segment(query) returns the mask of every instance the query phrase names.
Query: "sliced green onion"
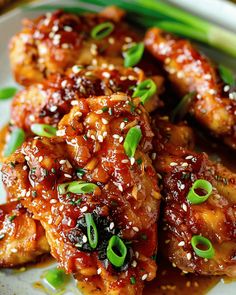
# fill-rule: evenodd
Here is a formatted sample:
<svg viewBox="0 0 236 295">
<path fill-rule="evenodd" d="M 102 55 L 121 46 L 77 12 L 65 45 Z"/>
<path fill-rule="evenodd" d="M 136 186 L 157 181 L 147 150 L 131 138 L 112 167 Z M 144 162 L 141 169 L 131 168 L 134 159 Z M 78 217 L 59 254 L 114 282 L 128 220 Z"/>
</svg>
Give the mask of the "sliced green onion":
<svg viewBox="0 0 236 295">
<path fill-rule="evenodd" d="M 219 65 L 219 72 L 222 79 L 226 84 L 230 86 L 234 86 L 236 83 L 235 77 L 233 71 L 230 71 L 232 70 L 222 65 Z"/>
<path fill-rule="evenodd" d="M 126 51 L 124 53 L 124 66 L 127 67 L 132 67 L 139 63 L 143 55 L 144 49 L 144 44 L 142 43 L 136 43 Z"/>
<path fill-rule="evenodd" d="M 49 270 L 44 274 L 44 278 L 51 287 L 55 289 L 59 289 L 63 287 L 67 281 L 68 279 L 68 277 L 63 270 L 55 268 Z"/>
<path fill-rule="evenodd" d="M 138 126 L 130 128 L 126 136 L 124 143 L 124 148 L 125 152 L 128 157 L 132 157 L 134 156 L 138 145 L 142 137 L 142 132 L 139 126 L 137 127 Z"/>
<path fill-rule="evenodd" d="M 127 253 L 127 248 L 123 241 L 117 236 L 113 235 L 115 236 L 112 236 L 108 243 L 107 252 L 107 256 L 112 265 L 117 266 L 115 267 L 120 267 L 124 264 Z"/>
<path fill-rule="evenodd" d="M 114 29 L 114 24 L 110 22 L 104 22 L 94 27 L 91 32 L 91 36 L 93 39 L 100 40 L 110 35 Z"/>
<path fill-rule="evenodd" d="M 69 184 L 68 191 L 72 193 L 78 194 L 82 194 L 91 193 L 95 191 L 98 187 L 96 184 L 92 183 L 87 183 L 83 181 L 74 181 Z"/>
<path fill-rule="evenodd" d="M 211 183 L 206 180 L 200 179 L 195 181 L 190 189 L 188 194 L 187 197 L 188 201 L 193 204 L 199 204 L 205 202 L 211 194 L 212 192 L 212 187 Z M 198 190 L 204 191 L 204 194 L 202 195 L 198 194 L 197 191 Z"/>
<path fill-rule="evenodd" d="M 56 136 L 56 131 L 58 130 L 54 127 L 50 125 L 44 124 L 38 124 L 36 123 L 31 125 L 31 131 L 35 134 L 39 136 L 42 136 L 50 138 L 51 137 Z"/>
<path fill-rule="evenodd" d="M 17 91 L 17 88 L 13 87 L 7 87 L 5 88 L 1 88 L 0 91 L 0 99 L 7 99 L 13 97 Z"/>
<path fill-rule="evenodd" d="M 204 237 L 200 235 L 194 235 L 191 240 L 191 244 L 195 253 L 200 257 L 209 259 L 213 258 L 213 257 L 215 253 L 214 249 L 212 245 L 211 241 Z M 207 249 L 200 249 L 199 246 L 200 245 Z"/>
<path fill-rule="evenodd" d="M 149 79 L 143 81 L 139 84 L 138 84 L 134 92 L 132 97 L 139 97 L 141 98 L 141 102 L 144 104 L 156 93 L 157 89 L 157 87 L 153 80 Z"/>
<path fill-rule="evenodd" d="M 94 221 L 91 213 L 86 213 L 85 216 L 85 218 L 87 226 L 87 235 L 89 243 L 92 249 L 95 249 L 97 247 L 98 241 L 98 233 L 96 225 Z"/>
<path fill-rule="evenodd" d="M 131 276 L 133 277 L 130 277 L 130 282 L 133 286 L 136 282 L 136 281 L 135 277 Z"/>
<path fill-rule="evenodd" d="M 12 154 L 18 148 L 22 145 L 25 140 L 25 132 L 20 128 L 14 128 L 10 135 L 10 137 L 9 141 L 8 141 L 4 151 L 4 156 L 6 157 Z"/>
<path fill-rule="evenodd" d="M 171 115 L 171 121 L 173 122 L 180 121 L 185 117 L 189 110 L 191 104 L 196 94 L 195 92 L 191 92 L 191 93 L 186 94 L 181 100 L 178 104 L 173 111 Z"/>
<path fill-rule="evenodd" d="M 65 183 L 58 185 L 58 190 L 59 194 L 63 195 L 61 194 L 67 194 L 69 192 L 68 188 L 71 183 L 72 182 L 68 182 L 66 183 Z M 76 182 L 77 184 L 77 181 Z"/>
</svg>

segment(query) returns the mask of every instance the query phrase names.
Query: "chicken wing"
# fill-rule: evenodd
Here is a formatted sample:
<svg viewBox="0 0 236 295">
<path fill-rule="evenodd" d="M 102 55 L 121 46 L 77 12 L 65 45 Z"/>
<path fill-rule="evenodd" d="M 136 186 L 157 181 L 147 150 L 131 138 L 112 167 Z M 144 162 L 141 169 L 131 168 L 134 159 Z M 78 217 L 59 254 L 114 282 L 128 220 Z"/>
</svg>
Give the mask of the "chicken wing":
<svg viewBox="0 0 236 295">
<path fill-rule="evenodd" d="M 103 68 L 91 69 L 84 69 L 72 68 L 72 70 L 68 70 L 67 74 L 55 75 L 40 83 L 32 85 L 21 91 L 14 97 L 11 108 L 11 125 L 23 128 L 25 131 L 30 132 L 30 126 L 34 123 L 41 123 L 53 125 L 57 125 L 59 121 L 65 114 L 69 112 L 73 105 L 79 104 L 79 99 L 90 97 L 94 95 L 109 95 L 115 92 L 124 92 L 132 96 L 135 86 L 145 79 L 144 71 L 137 69 L 126 69 L 122 67 L 114 68 L 114 66 L 107 66 Z M 160 105 L 160 101 L 158 97 L 162 90 L 163 78 L 160 76 L 153 76 L 152 78 L 157 85 L 157 93 L 145 104 L 145 108 L 151 111 Z"/>
<path fill-rule="evenodd" d="M 39 221 L 32 219 L 32 215 L 24 209 L 20 202 L 11 202 L 0 206 L 0 267 L 13 267 L 21 265 L 30 262 L 35 261 L 40 255 L 48 253 L 50 251 L 48 243 L 45 236 L 45 232 Z"/>
<path fill-rule="evenodd" d="M 191 115 L 214 135 L 223 139 L 226 143 L 236 150 L 236 109 L 235 90 L 229 91 L 230 87 L 224 84 L 220 78 L 216 70 L 211 64 L 209 60 L 195 49 L 189 41 L 175 37 L 156 28 L 148 30 L 145 37 L 145 43 L 147 48 L 164 67 L 173 85 L 181 96 L 194 91 L 196 94 L 191 103 L 189 111 Z"/>
<path fill-rule="evenodd" d="M 48 13 L 34 20 L 24 20 L 23 25 L 23 30 L 12 38 L 9 48 L 10 50 L 10 60 L 13 73 L 17 82 L 23 85 L 28 85 L 34 82 L 39 82 L 52 73 L 62 73 L 68 68 L 76 64 L 81 65 L 95 65 L 110 64 L 123 65 L 123 61 L 122 52 L 135 42 L 141 41 L 136 33 L 123 22 L 119 21 L 124 13 L 119 9 L 114 7 L 97 14 L 74 15 L 60 11 L 52 13 Z M 105 38 L 94 37 L 92 33 L 93 28 L 106 22 L 110 22 L 111 31 Z"/>
<path fill-rule="evenodd" d="M 162 244 L 160 247 L 174 265 L 186 272 L 192 272 L 207 275 L 221 275 L 236 276 L 236 175 L 221 165 L 212 162 L 205 153 L 196 153 L 191 150 L 192 144 L 192 130 L 181 124 L 180 127 L 171 125 L 166 119 L 154 119 L 155 145 L 155 150 L 158 156 L 154 163 L 155 168 L 159 174 L 162 187 L 162 194 L 164 199 L 163 206 L 163 218 L 162 233 L 160 233 Z M 200 204 L 191 204 L 187 199 L 188 193 L 193 184 L 198 179 L 203 179 L 209 181 L 213 187 L 210 197 L 204 202 Z M 211 241 L 215 251 L 215 255 L 210 259 L 205 259 L 198 256 L 193 249 L 190 242 L 194 235 L 202 235 Z"/>
<path fill-rule="evenodd" d="M 141 294 L 144 281 L 154 279 L 156 271 L 156 265 L 153 256 L 156 252 L 157 242 L 157 234 L 156 223 L 160 199 L 160 195 L 156 181 L 156 174 L 147 153 L 151 148 L 153 134 L 150 127 L 147 113 L 137 98 L 133 101 L 125 94 L 114 94 L 110 96 L 95 97 L 80 100 L 79 105 L 74 107 L 59 123 L 58 136 L 50 139 L 37 137 L 24 143 L 22 147 L 8 159 L 2 168 L 4 185 L 11 196 L 21 197 L 22 204 L 33 214 L 34 218 L 40 221 L 45 229 L 52 255 L 58 260 L 61 266 L 68 272 L 78 273 L 85 280 L 96 282 L 105 294 Z M 112 235 L 119 235 L 126 243 L 127 255 L 124 265 L 120 268 L 113 267 L 107 258 L 106 250 L 108 242 Z M 96 187 L 92 193 L 77 194 L 71 193 L 64 194 L 58 192 L 58 185 L 78 180 L 93 183 Z M 135 157 L 129 158 L 124 151 L 123 142 L 128 130 L 133 127 L 142 131 L 142 139 L 136 150 Z M 95 252 L 89 245 L 86 229 L 85 216 L 88 212 L 92 214 L 98 230 L 99 242 Z M 9 164 L 15 163 L 14 167 Z"/>
</svg>

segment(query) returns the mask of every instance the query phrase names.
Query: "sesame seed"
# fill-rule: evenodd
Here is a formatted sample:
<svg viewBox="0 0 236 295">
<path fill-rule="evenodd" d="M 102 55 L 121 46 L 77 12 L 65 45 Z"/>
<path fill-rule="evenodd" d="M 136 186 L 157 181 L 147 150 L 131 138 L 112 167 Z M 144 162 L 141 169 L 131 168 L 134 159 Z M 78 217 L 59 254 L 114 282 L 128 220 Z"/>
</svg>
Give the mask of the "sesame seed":
<svg viewBox="0 0 236 295">
<path fill-rule="evenodd" d="M 53 220 L 51 215 L 50 217 L 49 215 L 48 222 L 49 225 L 52 224 Z"/>
<path fill-rule="evenodd" d="M 135 268 L 137 266 L 137 262 L 134 260 L 133 262 L 132 260 L 131 266 Z"/>
<path fill-rule="evenodd" d="M 182 191 L 185 187 L 185 185 L 183 184 L 182 185 L 181 183 L 180 188 Z"/>
<path fill-rule="evenodd" d="M 187 156 L 186 155 L 185 159 L 188 160 L 193 158 L 193 156 L 191 155 Z"/>
<path fill-rule="evenodd" d="M 178 164 L 176 162 L 172 162 L 171 161 L 170 166 L 176 166 Z"/>
<path fill-rule="evenodd" d="M 71 100 L 71 105 L 74 106 L 79 105 L 79 102 L 77 100 L 73 100 L 72 102 Z"/>
<path fill-rule="evenodd" d="M 97 109 L 96 114 L 102 114 L 104 112 L 102 110 L 98 110 Z"/>
<path fill-rule="evenodd" d="M 229 94 L 229 98 L 233 100 L 236 100 L 236 92 L 232 92 Z"/>
<path fill-rule="evenodd" d="M 107 123 L 108 125 L 108 121 L 104 118 L 102 118 L 102 123 L 106 125 Z"/>
<path fill-rule="evenodd" d="M 111 222 L 109 226 L 109 229 L 112 230 L 113 229 L 115 225 L 114 222 Z"/>
<path fill-rule="evenodd" d="M 97 139 L 98 139 L 99 142 L 103 142 L 103 138 L 104 139 L 102 135 L 98 135 Z"/>
<path fill-rule="evenodd" d="M 66 163 L 66 160 L 60 160 L 59 163 L 60 164 L 62 165 Z"/>
<path fill-rule="evenodd" d="M 120 129 L 124 129 L 125 125 L 125 122 L 122 122 L 120 125 Z"/>
<path fill-rule="evenodd" d="M 72 68 L 73 73 L 77 74 L 78 73 L 81 71 L 81 67 L 77 66 L 79 65 L 74 65 Z"/>
<path fill-rule="evenodd" d="M 182 205 L 182 209 L 186 212 L 187 212 L 187 205 L 183 203 Z"/>
<path fill-rule="evenodd" d="M 43 160 L 43 156 L 40 156 L 38 160 L 40 162 L 44 161 Z"/>
<path fill-rule="evenodd" d="M 56 133 L 57 136 L 64 136 L 65 134 L 65 130 L 64 129 L 62 130 L 57 130 Z"/>
<path fill-rule="evenodd" d="M 123 192 L 123 188 L 121 184 L 118 184 L 118 189 L 122 192 Z"/>
<path fill-rule="evenodd" d="M 108 133 L 106 132 L 108 131 L 104 131 L 103 133 L 103 137 L 106 137 Z"/>
<path fill-rule="evenodd" d="M 82 239 L 83 243 L 86 243 L 87 242 L 87 238 L 86 235 L 83 235 Z"/>
<path fill-rule="evenodd" d="M 61 83 L 61 85 L 64 89 L 66 87 L 67 83 L 66 79 L 65 81 L 64 79 Z"/>
<path fill-rule="evenodd" d="M 29 197 L 31 193 L 30 192 L 29 190 L 26 194 L 26 197 Z"/>
<path fill-rule="evenodd" d="M 28 166 L 27 168 L 27 165 L 24 165 L 23 168 L 24 171 L 27 170 Z"/>
<path fill-rule="evenodd" d="M 178 245 L 179 247 L 183 247 L 185 244 L 185 242 L 183 241 L 179 242 Z"/>
<path fill-rule="evenodd" d="M 90 139 L 96 140 L 95 134 L 94 136 L 93 133 L 90 137 L 92 138 Z"/>
<path fill-rule="evenodd" d="M 228 92 L 230 90 L 230 86 L 229 85 L 225 85 L 224 88 L 224 92 Z"/>
<path fill-rule="evenodd" d="M 132 166 L 135 162 L 135 159 L 136 158 L 132 157 L 130 159 L 130 163 Z"/>
<path fill-rule="evenodd" d="M 209 94 L 213 95 L 217 92 L 213 89 L 209 89 L 208 93 L 209 91 Z"/>
<path fill-rule="evenodd" d="M 89 209 L 87 208 L 89 207 L 85 206 L 81 208 L 81 212 L 83 213 L 87 211 Z"/>
<path fill-rule="evenodd" d="M 100 275 L 102 271 L 102 269 L 100 268 L 97 269 L 97 274 Z"/>
<path fill-rule="evenodd" d="M 83 114 L 79 111 L 77 111 L 74 115 L 74 117 L 78 116 L 81 117 L 82 115 Z"/>
<path fill-rule="evenodd" d="M 139 252 L 137 251 L 135 251 L 135 256 L 137 260 L 139 257 Z"/>
<path fill-rule="evenodd" d="M 55 112 L 57 110 L 57 106 L 51 106 L 50 109 L 51 112 Z"/>
<path fill-rule="evenodd" d="M 64 43 L 60 46 L 64 49 L 68 49 L 70 46 L 68 43 Z"/>
<path fill-rule="evenodd" d="M 18 251 L 16 248 L 12 248 L 11 251 L 13 253 L 17 253 Z"/>
<path fill-rule="evenodd" d="M 187 253 L 186 258 L 187 256 L 188 261 L 189 259 L 190 261 L 192 256 L 191 253 Z"/>
<path fill-rule="evenodd" d="M 25 156 L 25 160 L 28 161 L 30 161 L 30 157 L 29 156 Z"/>
<path fill-rule="evenodd" d="M 69 174 L 65 174 L 63 175 L 67 178 L 71 178 L 73 177 Z"/>
<path fill-rule="evenodd" d="M 51 198 L 50 203 L 53 204 L 57 203 L 57 200 L 56 199 L 52 199 Z"/>
<path fill-rule="evenodd" d="M 152 153 L 151 157 L 153 161 L 154 160 L 156 159 L 156 153 Z"/>
<path fill-rule="evenodd" d="M 124 139 L 122 136 L 119 138 L 119 143 L 122 143 Z"/>
<path fill-rule="evenodd" d="M 119 139 L 120 137 L 118 134 L 114 134 L 113 137 L 115 139 Z"/>
<path fill-rule="evenodd" d="M 124 159 L 120 161 L 123 163 L 128 163 L 130 161 L 128 159 Z"/>
<path fill-rule="evenodd" d="M 103 72 L 102 75 L 106 78 L 110 78 L 110 73 L 108 72 Z"/>
<path fill-rule="evenodd" d="M 114 38 L 110 37 L 108 40 L 109 44 L 114 44 L 115 41 Z"/>
<path fill-rule="evenodd" d="M 52 27 L 52 31 L 55 32 L 57 32 L 59 30 L 59 26 L 55 25 Z"/>
<path fill-rule="evenodd" d="M 133 231 L 138 232 L 139 232 L 139 228 L 137 227 L 132 227 Z"/>
<path fill-rule="evenodd" d="M 71 28 L 73 27 L 67 26 L 62 27 L 64 28 L 64 31 L 69 32 L 70 32 L 74 29 Z"/>
<path fill-rule="evenodd" d="M 185 162 L 180 165 L 183 167 L 187 167 L 189 165 L 187 164 L 189 163 Z"/>
<path fill-rule="evenodd" d="M 147 279 L 148 275 L 146 274 L 144 274 L 141 279 L 143 280 L 143 281 Z"/>
</svg>

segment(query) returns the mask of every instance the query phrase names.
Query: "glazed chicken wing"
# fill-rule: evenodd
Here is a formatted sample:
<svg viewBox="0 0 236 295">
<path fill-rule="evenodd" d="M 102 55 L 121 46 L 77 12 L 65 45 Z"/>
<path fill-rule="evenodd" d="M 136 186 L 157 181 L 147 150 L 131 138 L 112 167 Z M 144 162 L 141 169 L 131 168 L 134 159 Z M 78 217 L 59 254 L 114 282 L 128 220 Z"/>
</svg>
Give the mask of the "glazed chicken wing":
<svg viewBox="0 0 236 295">
<path fill-rule="evenodd" d="M 92 65 L 96 66 L 104 64 L 110 64 L 123 65 L 123 59 L 122 52 L 128 48 L 135 42 L 139 41 L 140 39 L 135 32 L 120 20 L 124 13 L 117 8 L 114 7 L 97 14 L 75 15 L 59 11 L 52 13 L 48 13 L 34 20 L 24 20 L 24 26 L 22 31 L 12 38 L 10 45 L 10 60 L 13 73 L 17 82 L 23 85 L 28 85 L 34 82 L 39 82 L 52 73 L 62 73 L 68 68 L 76 64 L 81 65 Z M 94 36 L 91 32 L 95 26 L 108 23 L 111 30 L 103 39 L 98 34 Z"/>
<path fill-rule="evenodd" d="M 235 90 L 231 91 L 229 86 L 224 84 L 220 78 L 216 70 L 211 64 L 209 60 L 195 49 L 189 41 L 175 37 L 156 28 L 148 30 L 145 37 L 145 43 L 147 48 L 164 67 L 173 85 L 177 90 L 181 96 L 194 91 L 196 94 L 192 101 L 189 111 L 191 115 L 214 135 L 224 140 L 226 144 L 230 145 L 234 150 L 236 147 L 236 109 Z"/>
<path fill-rule="evenodd" d="M 24 209 L 20 202 L 11 202 L 0 206 L 0 267 L 13 267 L 27 263 L 35 260 L 41 255 L 49 252 L 49 246 L 45 236 L 45 232 L 39 221 L 32 219 L 32 215 Z"/>
<path fill-rule="evenodd" d="M 197 154 L 190 149 L 192 146 L 192 131 L 183 125 L 179 125 L 174 126 L 167 121 L 160 119 L 154 120 L 155 144 L 155 150 L 158 156 L 154 163 L 155 168 L 160 175 L 160 182 L 162 186 L 163 204 L 163 223 L 161 236 L 162 243 L 161 247 L 171 262 L 184 271 L 207 275 L 221 275 L 236 276 L 236 175 L 221 165 L 212 162 L 205 153 Z M 198 179 L 203 179 L 209 181 L 213 188 L 209 198 L 206 201 L 199 204 L 193 204 L 187 200 L 188 193 L 193 184 Z M 210 259 L 202 258 L 196 254 L 190 242 L 191 242 L 192 236 L 200 235 L 206 237 L 212 244 L 216 254 Z"/>
<path fill-rule="evenodd" d="M 156 219 L 157 221 L 160 196 L 156 181 L 156 174 L 147 154 L 151 148 L 153 134 L 150 127 L 147 113 L 137 98 L 133 101 L 125 94 L 112 94 L 114 95 L 83 99 L 63 118 L 59 124 L 58 136 L 50 139 L 37 137 L 29 140 L 7 160 L 2 169 L 4 183 L 9 194 L 21 198 L 22 203 L 45 228 L 47 238 L 50 245 L 52 254 L 66 271 L 76 273 L 86 281 L 91 281 L 106 294 L 141 294 L 144 281 L 154 279 L 156 271 L 156 265 L 153 256 L 156 252 L 157 240 Z M 108 261 L 106 249 L 108 241 L 114 235 L 121 237 L 127 248 L 127 254 L 124 264 L 120 267 L 115 267 Z M 124 150 L 123 143 L 127 133 L 132 128 L 141 130 L 142 138 L 133 157 L 129 158 Z M 92 215 L 98 231 L 98 244 L 96 249 L 92 249 L 89 242 L 86 229 L 86 216 L 90 212 Z M 75 193 L 67 191 L 68 183 L 73 181 L 77 184 L 83 182 L 93 186 L 95 188 L 87 193 Z M 14 167 L 9 164 L 15 163 Z"/>
<path fill-rule="evenodd" d="M 11 108 L 11 124 L 24 129 L 25 131 L 30 132 L 30 126 L 34 123 L 42 123 L 46 124 L 57 125 L 60 119 L 69 112 L 73 105 L 79 105 L 79 98 L 86 98 L 95 95 L 109 95 L 115 92 L 124 92 L 132 96 L 135 86 L 145 79 L 144 71 L 138 69 L 126 69 L 121 67 L 107 66 L 108 67 L 93 69 L 80 69 L 77 67 L 72 68 L 72 70 L 68 70 L 67 74 L 54 75 L 40 83 L 32 85 L 21 91 L 14 97 Z M 163 78 L 160 76 L 153 76 L 152 78 L 157 85 L 157 93 L 145 104 L 145 108 L 149 111 L 153 110 L 161 104 L 158 95 L 162 90 Z"/>
</svg>

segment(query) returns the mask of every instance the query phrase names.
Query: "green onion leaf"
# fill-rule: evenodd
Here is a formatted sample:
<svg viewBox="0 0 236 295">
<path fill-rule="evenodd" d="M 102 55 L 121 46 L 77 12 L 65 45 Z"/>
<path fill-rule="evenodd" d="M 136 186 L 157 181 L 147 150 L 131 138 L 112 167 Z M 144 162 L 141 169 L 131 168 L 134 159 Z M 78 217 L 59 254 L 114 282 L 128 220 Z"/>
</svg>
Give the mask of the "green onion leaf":
<svg viewBox="0 0 236 295">
<path fill-rule="evenodd" d="M 63 287 L 67 281 L 68 279 L 68 277 L 63 270 L 55 268 L 48 270 L 44 275 L 44 277 L 47 282 L 51 287 L 55 289 L 59 289 Z"/>
<path fill-rule="evenodd" d="M 214 249 L 211 242 L 206 238 L 200 235 L 194 235 L 191 240 L 191 244 L 195 253 L 200 257 L 209 259 L 213 258 L 213 257 L 215 253 Z M 198 247 L 201 246 L 201 249 Z M 207 249 L 202 249 L 202 248 L 206 248 Z"/>
<path fill-rule="evenodd" d="M 94 221 L 91 213 L 86 213 L 85 216 L 85 218 L 87 226 L 87 235 L 89 243 L 92 249 L 95 249 L 97 247 L 98 241 L 98 233 L 96 225 Z"/>
<path fill-rule="evenodd" d="M 4 155 L 5 157 L 9 156 L 18 148 L 22 145 L 25 140 L 25 132 L 20 128 L 14 128 L 10 135 L 10 137 L 9 141 L 8 141 L 4 151 Z"/>
<path fill-rule="evenodd" d="M 66 183 L 65 183 L 58 185 L 58 190 L 59 194 L 63 195 L 61 194 L 67 194 L 69 192 L 68 188 L 71 183 L 72 182 L 68 182 Z"/>
<path fill-rule="evenodd" d="M 39 136 L 42 136 L 50 138 L 51 137 L 56 136 L 56 131 L 58 130 L 54 127 L 50 125 L 44 124 L 32 124 L 31 127 L 31 131 L 35 134 Z"/>
<path fill-rule="evenodd" d="M 171 115 L 171 121 L 173 122 L 180 121 L 185 117 L 189 110 L 191 104 L 196 94 L 195 92 L 191 92 L 191 93 L 186 94 L 181 100 L 177 106 L 176 106 Z"/>
<path fill-rule="evenodd" d="M 114 24 L 110 22 L 104 22 L 94 27 L 91 32 L 91 36 L 93 39 L 100 40 L 110 35 L 114 29 Z"/>
<path fill-rule="evenodd" d="M 153 80 L 149 79 L 147 79 L 138 84 L 132 96 L 133 97 L 140 97 L 142 104 L 144 104 L 156 93 L 157 89 L 157 87 Z"/>
<path fill-rule="evenodd" d="M 1 88 L 0 91 L 0 99 L 7 99 L 13 97 L 17 91 L 17 88 L 13 87 L 7 87 L 5 88 Z"/>
<path fill-rule="evenodd" d="M 108 243 L 107 252 L 107 257 L 113 266 L 120 267 L 124 264 L 127 253 L 127 248 L 123 241 L 117 236 L 115 235 L 111 237 Z"/>
<path fill-rule="evenodd" d="M 96 184 L 92 183 L 87 183 L 84 181 L 75 181 L 71 182 L 65 183 L 58 185 L 58 190 L 59 194 L 65 194 L 70 192 L 76 194 L 86 194 L 94 192 L 98 187 Z"/>
<path fill-rule="evenodd" d="M 139 126 L 134 127 L 130 128 L 126 136 L 124 143 L 124 148 L 125 152 L 128 157 L 132 157 L 134 156 L 138 145 L 142 137 L 142 132 Z"/>
<path fill-rule="evenodd" d="M 133 277 L 130 277 L 130 282 L 133 286 L 136 282 L 136 281 L 135 277 L 131 276 Z"/>
<path fill-rule="evenodd" d="M 219 72 L 222 79 L 226 84 L 230 86 L 234 86 L 236 83 L 235 77 L 233 71 L 230 71 L 232 70 L 222 65 L 219 65 Z"/>
<path fill-rule="evenodd" d="M 132 67 L 139 63 L 143 55 L 144 49 L 144 44 L 142 43 L 136 43 L 126 51 L 124 53 L 124 66 L 127 67 Z"/>
<path fill-rule="evenodd" d="M 211 194 L 212 192 L 212 187 L 211 183 L 206 180 L 200 179 L 195 181 L 189 191 L 188 196 L 187 194 L 187 199 L 190 203 L 195 204 L 199 204 L 205 202 Z M 196 191 L 199 191 L 203 193 L 204 194 L 200 194 Z"/>
</svg>

